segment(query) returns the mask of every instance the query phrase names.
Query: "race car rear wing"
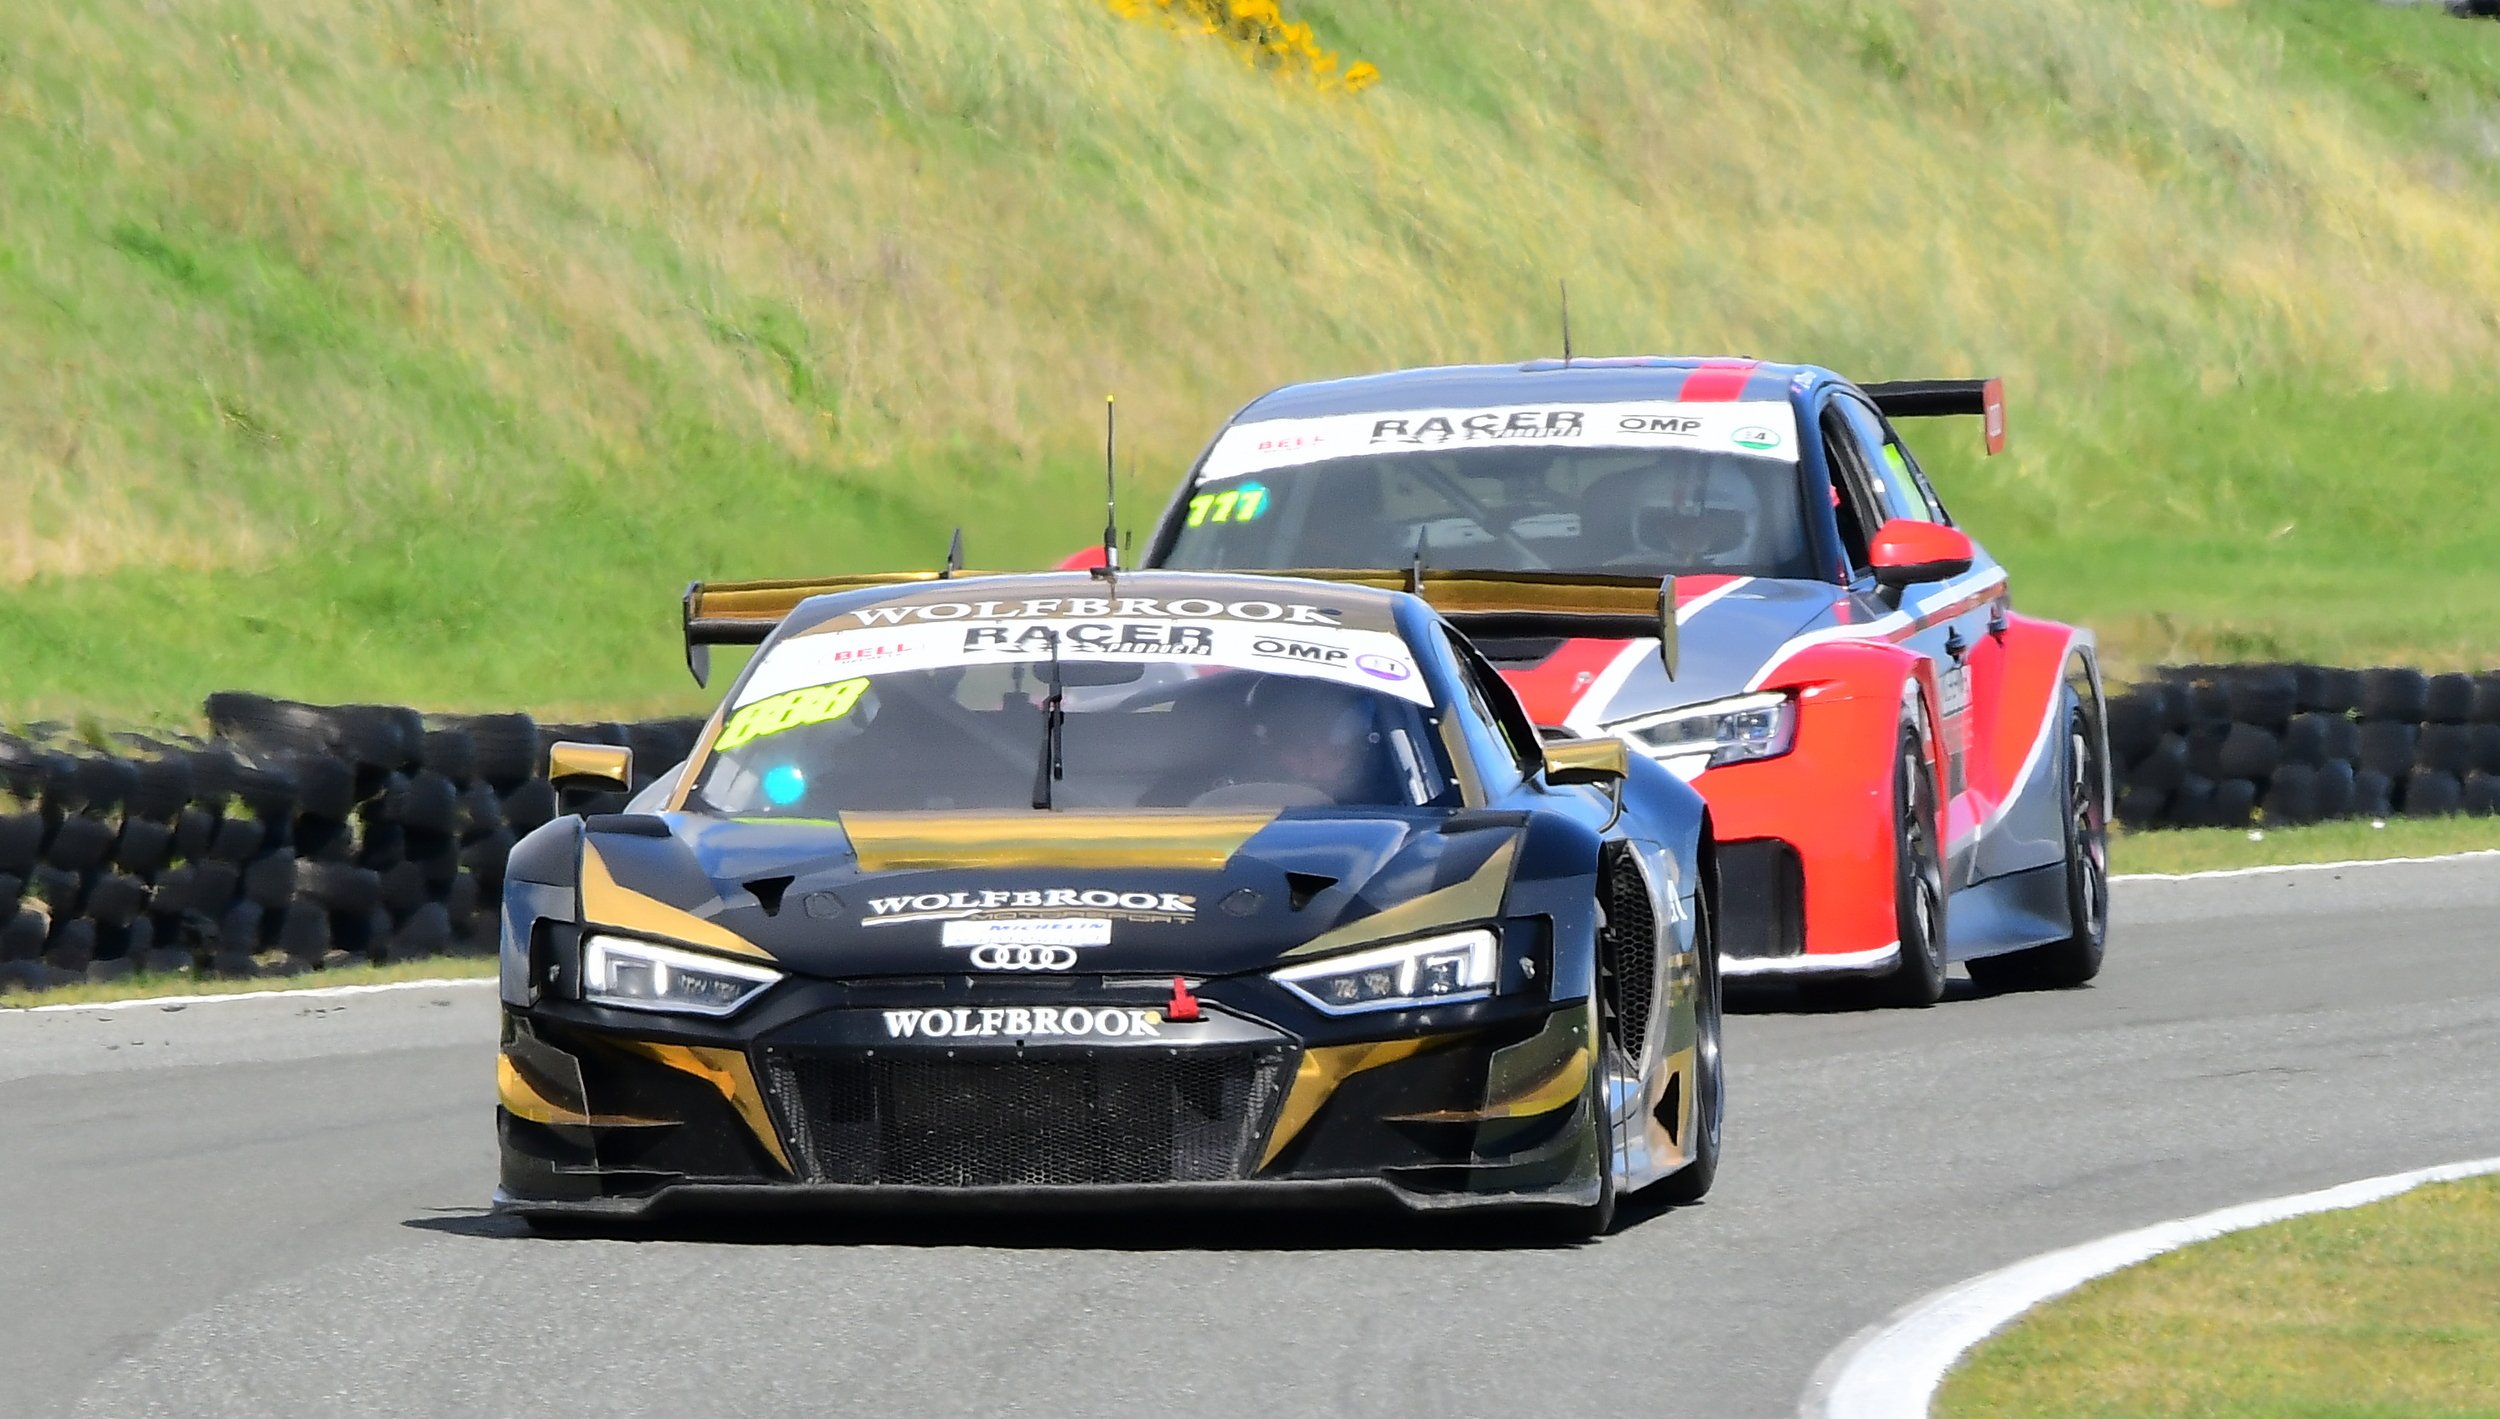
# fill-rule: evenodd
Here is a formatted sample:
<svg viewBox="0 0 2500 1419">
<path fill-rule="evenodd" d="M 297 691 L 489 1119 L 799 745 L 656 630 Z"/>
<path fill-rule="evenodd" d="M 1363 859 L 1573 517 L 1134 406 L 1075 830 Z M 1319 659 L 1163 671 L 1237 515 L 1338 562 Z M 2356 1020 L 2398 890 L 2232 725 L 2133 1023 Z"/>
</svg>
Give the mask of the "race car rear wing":
<svg viewBox="0 0 2500 1419">
<path fill-rule="evenodd" d="M 951 575 L 980 575 L 950 570 L 864 573 L 819 578 L 688 584 L 683 598 L 682 621 L 686 663 L 698 685 L 708 684 L 710 646 L 760 644 L 800 602 L 815 596 L 876 587 L 911 585 L 946 579 Z"/>
<path fill-rule="evenodd" d="M 1678 663 L 1675 580 L 1616 575 L 1450 570 L 1405 571 L 1318 569 L 1278 571 L 1275 575 L 1415 592 L 1470 637 L 1553 635 L 1610 639 L 1659 638 L 1661 659 L 1671 679 Z M 682 603 L 682 629 L 687 667 L 699 685 L 709 683 L 711 645 L 759 645 L 799 603 L 811 597 L 867 588 L 918 585 L 972 572 L 869 572 L 807 579 L 688 584 Z"/>
<path fill-rule="evenodd" d="M 1678 663 L 1675 579 L 1591 573 L 1470 570 L 1387 571 L 1334 569 L 1295 569 L 1271 574 L 1415 592 L 1470 638 L 1552 635 L 1606 639 L 1658 638 L 1663 665 L 1672 680 Z"/>
<path fill-rule="evenodd" d="M 1860 387 L 1888 418 L 1981 416 L 1986 453 L 1993 455 L 2002 452 L 2006 439 L 2002 379 L 1992 378 L 1981 380 L 1913 380 L 1866 384 Z"/>
</svg>

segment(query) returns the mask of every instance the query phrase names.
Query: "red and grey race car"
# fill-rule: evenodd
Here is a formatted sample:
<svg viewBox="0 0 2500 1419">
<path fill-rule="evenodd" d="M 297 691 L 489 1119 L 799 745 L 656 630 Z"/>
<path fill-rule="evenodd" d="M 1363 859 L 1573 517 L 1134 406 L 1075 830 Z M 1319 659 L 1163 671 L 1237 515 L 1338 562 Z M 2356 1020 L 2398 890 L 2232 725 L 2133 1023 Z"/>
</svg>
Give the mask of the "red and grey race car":
<svg viewBox="0 0 2500 1419">
<path fill-rule="evenodd" d="M 2012 612 L 2006 571 L 1955 524 L 1892 421 L 1939 414 L 1982 417 L 1991 454 L 2004 443 L 2001 387 L 1993 380 L 1858 385 L 1824 368 L 1740 360 L 1638 357 L 1414 370 L 1286 387 L 1257 399 L 1223 427 L 1164 512 L 1141 558 L 1149 567 L 1402 571 L 1494 660 L 1540 724 L 1564 735 L 1616 734 L 1695 784 L 1708 802 L 1721 848 L 1723 961 L 1729 974 L 1852 978 L 1878 998 L 1915 1006 L 1939 999 L 1951 961 L 1991 988 L 2073 986 L 2096 974 L 2105 949 L 2108 774 L 2099 673 L 2089 632 Z M 1436 584 L 1481 589 L 1487 571 L 1507 577 L 1502 604 L 1470 609 L 1435 593 Z M 1662 597 L 1674 607 L 1670 652 L 1662 658 L 1656 618 L 1620 614 Z"/>
</svg>

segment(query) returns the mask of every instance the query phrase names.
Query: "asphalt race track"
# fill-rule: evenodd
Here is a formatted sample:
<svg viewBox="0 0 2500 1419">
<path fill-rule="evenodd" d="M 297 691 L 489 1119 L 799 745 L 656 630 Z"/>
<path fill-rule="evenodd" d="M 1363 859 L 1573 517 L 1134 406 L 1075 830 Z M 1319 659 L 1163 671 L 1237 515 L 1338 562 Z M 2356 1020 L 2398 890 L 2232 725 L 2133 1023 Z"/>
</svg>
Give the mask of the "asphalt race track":
<svg viewBox="0 0 2500 1419">
<path fill-rule="evenodd" d="M 1080 1223 L 919 1223 L 686 1233 L 646 1242 L 533 1240 L 481 1213 L 493 1177 L 491 989 L 0 1017 L 0 1415 L 1422 1415 L 1786 1415 L 1819 1359 L 1862 1327 L 1933 1288 L 2049 1248 L 2231 1203 L 2500 1150 L 2500 859 L 2119 885 L 2111 964 L 2097 988 L 2050 996 L 1954 997 L 1927 1013 L 1746 1013 L 1729 1021 L 1731 1153 L 1710 1201 L 1675 1213 L 1635 1208 L 1614 1236 L 1590 1247 L 1503 1247 L 1497 1235 L 1341 1218 L 1196 1216 Z"/>
</svg>

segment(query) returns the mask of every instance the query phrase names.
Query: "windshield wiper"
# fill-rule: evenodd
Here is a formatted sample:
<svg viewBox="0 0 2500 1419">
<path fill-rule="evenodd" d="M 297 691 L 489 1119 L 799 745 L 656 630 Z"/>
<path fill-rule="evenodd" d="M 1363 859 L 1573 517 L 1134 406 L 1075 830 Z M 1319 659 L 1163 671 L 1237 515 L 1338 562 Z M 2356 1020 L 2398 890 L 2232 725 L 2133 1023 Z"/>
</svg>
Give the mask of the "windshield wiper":
<svg viewBox="0 0 2500 1419">
<path fill-rule="evenodd" d="M 1034 809 L 1048 811 L 1053 809 L 1053 783 L 1065 776 L 1062 758 L 1062 735 L 1064 722 L 1063 697 L 1064 687 L 1060 668 L 1057 633 L 1051 631 L 1049 638 L 1050 656 L 1047 681 L 1050 692 L 1044 703 L 1045 733 L 1031 802 Z"/>
</svg>

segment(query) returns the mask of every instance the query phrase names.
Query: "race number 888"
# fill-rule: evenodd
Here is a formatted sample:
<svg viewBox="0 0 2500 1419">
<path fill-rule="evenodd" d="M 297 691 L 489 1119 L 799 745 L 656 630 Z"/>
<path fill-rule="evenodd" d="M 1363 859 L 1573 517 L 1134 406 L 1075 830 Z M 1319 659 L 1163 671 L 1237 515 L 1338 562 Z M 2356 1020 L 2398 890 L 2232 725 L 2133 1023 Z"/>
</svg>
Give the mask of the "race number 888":
<svg viewBox="0 0 2500 1419">
<path fill-rule="evenodd" d="M 851 711 L 868 685 L 867 679 L 854 679 L 781 693 L 742 707 L 729 717 L 713 747 L 719 751 L 734 750 L 754 740 L 794 728 L 840 720 Z"/>
</svg>

